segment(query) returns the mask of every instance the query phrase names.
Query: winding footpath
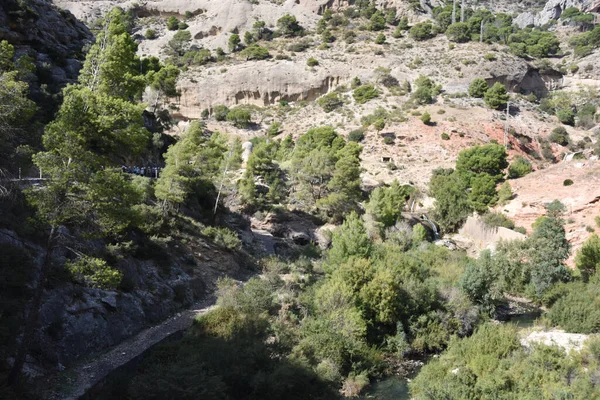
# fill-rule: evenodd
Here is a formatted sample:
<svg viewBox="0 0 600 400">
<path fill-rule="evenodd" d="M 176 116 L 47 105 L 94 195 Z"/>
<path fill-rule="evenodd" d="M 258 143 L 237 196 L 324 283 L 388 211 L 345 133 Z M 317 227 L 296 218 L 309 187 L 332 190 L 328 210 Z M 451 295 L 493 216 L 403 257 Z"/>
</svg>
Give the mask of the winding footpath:
<svg viewBox="0 0 600 400">
<path fill-rule="evenodd" d="M 136 335 L 107 350 L 106 352 L 78 363 L 55 375 L 40 382 L 42 399 L 53 400 L 79 400 L 95 387 L 107 379 L 112 372 L 130 363 L 153 346 L 174 335 L 184 331 L 191 326 L 196 318 L 216 308 L 215 300 L 212 296 L 195 304 L 189 309 L 183 310 L 159 324 L 143 330 Z M 268 231 L 252 229 L 254 236 L 261 244 L 268 256 L 275 254 L 275 243 L 272 235 Z"/>
<path fill-rule="evenodd" d="M 189 309 L 180 312 L 159 324 L 144 330 L 133 337 L 113 347 L 96 358 L 79 363 L 46 380 L 43 385 L 46 389 L 43 394 L 43 399 L 77 400 L 108 377 L 111 372 L 125 365 L 144 353 L 148 349 L 172 335 L 176 334 L 190 327 L 195 319 L 215 308 L 215 299 L 211 298 L 197 303 Z"/>
</svg>

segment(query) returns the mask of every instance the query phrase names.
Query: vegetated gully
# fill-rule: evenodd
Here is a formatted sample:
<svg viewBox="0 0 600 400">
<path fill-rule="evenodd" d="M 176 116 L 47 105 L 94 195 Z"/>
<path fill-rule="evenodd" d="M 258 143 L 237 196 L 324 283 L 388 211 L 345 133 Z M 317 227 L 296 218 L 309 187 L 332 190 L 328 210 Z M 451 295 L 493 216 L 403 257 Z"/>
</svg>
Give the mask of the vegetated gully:
<svg viewBox="0 0 600 400">
<path fill-rule="evenodd" d="M 121 393 L 129 380 L 134 377 L 138 364 L 158 345 L 182 339 L 186 331 L 197 317 L 206 313 L 215 308 L 215 298 L 211 297 L 199 302 L 189 309 L 181 312 L 158 325 L 147 329 L 134 337 L 118 345 L 106 353 L 87 364 L 85 363 L 74 368 L 75 378 L 71 380 L 67 386 L 71 390 L 61 394 L 61 399 L 76 400 L 103 400 L 114 399 L 116 393 Z M 403 371 L 399 374 L 392 375 L 370 385 L 362 399 L 395 400 L 406 400 L 410 399 L 408 384 L 411 378 L 417 375 L 420 369 L 427 360 L 408 360 L 400 367 Z M 532 309 L 529 303 L 526 308 L 512 312 L 508 312 L 505 316 L 505 322 L 516 324 L 519 329 L 526 329 L 532 327 L 537 319 L 543 312 L 538 309 Z M 254 232 L 254 236 L 261 242 L 267 254 L 275 253 L 270 233 L 263 231 Z"/>
</svg>

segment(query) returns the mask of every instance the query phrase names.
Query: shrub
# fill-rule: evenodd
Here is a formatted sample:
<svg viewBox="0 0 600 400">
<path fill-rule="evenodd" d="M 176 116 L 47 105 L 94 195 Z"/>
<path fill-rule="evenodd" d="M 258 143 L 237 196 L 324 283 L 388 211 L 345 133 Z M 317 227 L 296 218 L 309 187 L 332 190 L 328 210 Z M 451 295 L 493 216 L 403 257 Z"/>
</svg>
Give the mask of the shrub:
<svg viewBox="0 0 600 400">
<path fill-rule="evenodd" d="M 446 35 L 450 41 L 460 43 L 467 42 L 471 39 L 471 35 L 468 23 L 460 22 L 449 25 L 446 31 Z"/>
<path fill-rule="evenodd" d="M 562 146 L 565 146 L 569 144 L 569 139 L 568 134 L 565 128 L 561 126 L 554 128 L 548 138 L 552 143 L 554 143 L 558 144 Z"/>
<path fill-rule="evenodd" d="M 175 31 L 173 30 L 178 30 L 179 26 L 179 22 L 177 18 L 174 16 L 170 16 L 167 20 L 167 29 L 170 30 Z"/>
<path fill-rule="evenodd" d="M 483 98 L 485 94 L 489 89 L 489 87 L 486 81 L 482 78 L 477 78 L 472 81 L 470 85 L 469 84 L 468 92 L 471 97 L 479 98 Z"/>
<path fill-rule="evenodd" d="M 394 140 L 393 137 L 387 136 L 385 136 L 384 139 L 384 144 L 389 145 L 390 145 L 394 144 Z"/>
<path fill-rule="evenodd" d="M 286 37 L 291 37 L 298 36 L 302 34 L 304 29 L 299 25 L 296 18 L 289 14 L 287 14 L 279 18 L 277 22 L 277 26 L 279 30 L 280 35 Z"/>
<path fill-rule="evenodd" d="M 470 204 L 473 209 L 479 212 L 487 211 L 488 207 L 494 205 L 498 200 L 498 196 L 495 188 L 496 184 L 494 177 L 487 174 L 479 174 L 471 179 L 471 190 L 468 195 L 468 199 Z"/>
<path fill-rule="evenodd" d="M 214 117 L 217 121 L 225 121 L 229 112 L 229 108 L 223 105 L 215 105 L 213 109 L 213 113 Z"/>
<path fill-rule="evenodd" d="M 270 58 L 271 56 L 267 48 L 254 43 L 243 50 L 240 53 L 241 56 L 245 57 L 246 60 L 261 60 Z"/>
<path fill-rule="evenodd" d="M 342 100 L 337 93 L 329 93 L 319 98 L 318 103 L 323 109 L 326 112 L 330 112 L 344 104 Z"/>
<path fill-rule="evenodd" d="M 431 116 L 428 111 L 426 111 L 421 115 L 420 119 L 424 124 L 429 125 L 431 122 Z"/>
<path fill-rule="evenodd" d="M 227 121 L 232 122 L 235 127 L 240 128 L 247 128 L 251 121 L 251 115 L 249 111 L 243 108 L 237 107 L 230 110 L 226 117 Z"/>
<path fill-rule="evenodd" d="M 513 221 L 500 212 L 490 211 L 482 215 L 482 221 L 489 227 L 502 227 L 510 229 L 514 229 L 515 225 Z"/>
<path fill-rule="evenodd" d="M 240 46 L 241 42 L 240 36 L 237 34 L 233 34 L 229 37 L 228 41 L 229 51 L 234 52 L 238 51 Z"/>
<path fill-rule="evenodd" d="M 514 179 L 522 177 L 526 175 L 532 171 L 532 167 L 530 162 L 522 156 L 519 156 L 510 164 L 508 172 L 508 176 L 510 179 Z"/>
<path fill-rule="evenodd" d="M 275 136 L 279 134 L 281 130 L 281 123 L 277 121 L 275 121 L 271 123 L 268 129 L 268 135 L 271 136 Z"/>
<path fill-rule="evenodd" d="M 450 140 L 450 136 L 446 133 L 445 132 L 440 135 L 440 136 L 442 140 Z"/>
<path fill-rule="evenodd" d="M 563 186 L 570 186 L 574 184 L 573 180 L 569 179 L 567 179 L 563 181 Z"/>
<path fill-rule="evenodd" d="M 307 63 L 308 66 L 313 67 L 319 65 L 319 64 L 318 60 L 313 57 L 309 57 L 311 58 L 308 58 Z"/>
<path fill-rule="evenodd" d="M 593 283 L 586 285 L 580 282 L 567 284 L 567 293 L 556 301 L 550 310 L 547 315 L 552 324 L 557 325 L 564 329 L 568 332 L 590 334 L 595 333 L 600 331 L 600 308 L 596 305 L 600 303 L 600 285 Z"/>
<path fill-rule="evenodd" d="M 485 102 L 490 108 L 495 109 L 502 109 L 506 107 L 508 102 L 509 98 L 506 88 L 502 83 L 496 82 L 493 86 L 486 91 L 484 97 Z"/>
<path fill-rule="evenodd" d="M 386 25 L 385 17 L 384 16 L 380 11 L 377 11 L 370 17 L 369 30 L 374 31 L 379 31 L 385 29 Z"/>
<path fill-rule="evenodd" d="M 370 100 L 378 97 L 379 93 L 377 89 L 371 84 L 367 84 L 357 87 L 353 92 L 353 96 L 356 102 L 360 104 L 364 104 Z"/>
<path fill-rule="evenodd" d="M 584 243 L 576 255 L 575 260 L 575 264 L 585 281 L 586 281 L 600 269 L 600 237 L 594 233 Z M 593 227 L 590 232 L 594 232 Z"/>
<path fill-rule="evenodd" d="M 157 34 L 155 30 L 153 29 L 149 29 L 145 32 L 144 36 L 146 39 L 151 40 L 156 38 L 157 36 Z"/>
<path fill-rule="evenodd" d="M 484 59 L 491 62 L 492 61 L 496 61 L 497 59 L 496 55 L 493 53 L 487 53 L 484 57 Z"/>
<path fill-rule="evenodd" d="M 303 39 L 298 41 L 291 44 L 287 47 L 288 51 L 293 52 L 303 52 L 308 49 L 312 45 L 312 41 L 308 39 Z"/>
<path fill-rule="evenodd" d="M 385 43 L 386 42 L 386 38 L 384 34 L 382 33 L 380 33 L 375 39 L 374 43 L 380 45 Z"/>
<path fill-rule="evenodd" d="M 65 267 L 75 278 L 83 281 L 89 286 L 93 287 L 109 289 L 117 287 L 121 281 L 123 275 L 119 271 L 114 269 L 107 265 L 106 261 L 84 255 L 79 257 L 74 261 L 70 261 L 66 263 Z"/>
<path fill-rule="evenodd" d="M 359 129 L 351 131 L 348 135 L 348 140 L 350 141 L 357 142 L 361 142 L 364 138 L 364 130 L 360 129 Z"/>
<path fill-rule="evenodd" d="M 236 233 L 227 228 L 223 227 L 219 227 L 207 226 L 202 231 L 202 235 L 210 238 L 218 245 L 226 248 L 232 250 L 238 250 L 241 246 L 241 241 L 238 237 Z"/>
<path fill-rule="evenodd" d="M 184 22 L 182 21 L 178 23 L 178 30 L 184 30 L 188 28 L 188 25 Z"/>
<path fill-rule="evenodd" d="M 335 41 L 335 38 L 329 29 L 326 29 L 326 30 L 322 32 L 321 37 L 324 43 L 331 43 Z"/>
<path fill-rule="evenodd" d="M 557 111 L 556 115 L 558 118 L 560 122 L 566 125 L 574 126 L 575 120 L 575 115 L 573 111 L 571 110 L 566 109 L 562 109 Z"/>
<path fill-rule="evenodd" d="M 410 30 L 409 34 L 412 39 L 419 41 L 423 41 L 434 37 L 435 35 L 433 32 L 433 25 L 429 22 L 422 22 L 414 25 Z"/>
<path fill-rule="evenodd" d="M 501 186 L 498 192 L 499 200 L 499 204 L 504 204 L 511 200 L 513 196 L 512 189 L 509 183 L 510 182 L 504 182 Z"/>
</svg>

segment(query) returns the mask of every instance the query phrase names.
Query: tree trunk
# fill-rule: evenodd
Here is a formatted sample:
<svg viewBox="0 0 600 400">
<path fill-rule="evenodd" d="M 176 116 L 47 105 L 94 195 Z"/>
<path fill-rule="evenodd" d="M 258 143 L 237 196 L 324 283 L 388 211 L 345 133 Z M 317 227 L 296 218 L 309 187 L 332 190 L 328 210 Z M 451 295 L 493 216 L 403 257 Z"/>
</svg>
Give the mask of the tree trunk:
<svg viewBox="0 0 600 400">
<path fill-rule="evenodd" d="M 457 0 L 454 0 L 453 3 L 452 20 L 452 24 L 455 24 L 456 22 L 456 4 Z"/>
<path fill-rule="evenodd" d="M 39 317 L 40 308 L 44 290 L 48 279 L 51 261 L 51 254 L 54 247 L 55 233 L 55 228 L 53 225 L 47 240 L 44 259 L 40 269 L 40 273 L 38 282 L 31 305 L 24 329 L 20 345 L 16 354 L 14 362 L 7 379 L 7 384 L 10 386 L 19 382 L 24 364 L 31 345 Z"/>
<path fill-rule="evenodd" d="M 465 22 L 465 0 L 461 0 L 461 22 Z"/>
</svg>

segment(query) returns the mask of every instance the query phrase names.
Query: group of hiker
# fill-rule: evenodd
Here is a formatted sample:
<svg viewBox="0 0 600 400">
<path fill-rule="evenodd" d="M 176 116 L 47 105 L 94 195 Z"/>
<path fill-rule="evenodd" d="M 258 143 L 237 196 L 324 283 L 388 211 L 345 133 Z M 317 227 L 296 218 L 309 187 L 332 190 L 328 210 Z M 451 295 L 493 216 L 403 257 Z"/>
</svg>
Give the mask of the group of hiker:
<svg viewBox="0 0 600 400">
<path fill-rule="evenodd" d="M 160 174 L 161 168 L 152 166 L 140 167 L 137 166 L 131 167 L 123 165 L 121 168 L 124 173 L 126 173 L 153 178 L 158 178 L 159 174 Z"/>
</svg>

